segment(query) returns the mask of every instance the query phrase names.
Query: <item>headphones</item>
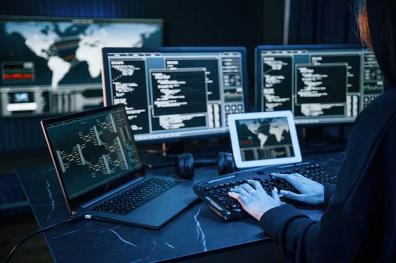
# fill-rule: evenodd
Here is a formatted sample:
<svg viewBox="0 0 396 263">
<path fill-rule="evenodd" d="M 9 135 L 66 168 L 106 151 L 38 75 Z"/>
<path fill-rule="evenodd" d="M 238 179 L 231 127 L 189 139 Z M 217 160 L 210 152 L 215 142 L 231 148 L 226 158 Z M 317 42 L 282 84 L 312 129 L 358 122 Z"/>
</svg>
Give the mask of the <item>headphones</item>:
<svg viewBox="0 0 396 263">
<path fill-rule="evenodd" d="M 193 155 L 190 153 L 185 153 L 177 156 L 175 162 L 175 166 L 176 174 L 180 177 L 186 179 L 192 179 L 195 171 L 195 167 L 217 164 L 218 170 L 219 175 L 222 175 L 234 172 L 236 170 L 234 161 L 232 153 L 219 152 L 217 160 L 200 160 L 194 161 Z"/>
</svg>

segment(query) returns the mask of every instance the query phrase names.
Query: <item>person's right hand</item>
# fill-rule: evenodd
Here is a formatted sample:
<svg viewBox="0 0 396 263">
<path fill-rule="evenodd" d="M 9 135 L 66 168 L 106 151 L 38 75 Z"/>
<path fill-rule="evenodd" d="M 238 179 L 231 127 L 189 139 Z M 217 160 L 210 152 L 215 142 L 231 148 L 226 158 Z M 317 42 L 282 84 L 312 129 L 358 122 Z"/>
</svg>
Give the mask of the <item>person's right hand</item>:
<svg viewBox="0 0 396 263">
<path fill-rule="evenodd" d="M 277 179 L 282 179 L 286 181 L 296 188 L 301 194 L 294 193 L 289 191 L 283 190 L 280 191 L 280 195 L 286 198 L 298 201 L 304 203 L 312 205 L 322 205 L 324 202 L 324 186 L 321 184 L 303 176 L 297 173 L 290 174 L 286 174 L 272 173 L 272 176 Z"/>
</svg>

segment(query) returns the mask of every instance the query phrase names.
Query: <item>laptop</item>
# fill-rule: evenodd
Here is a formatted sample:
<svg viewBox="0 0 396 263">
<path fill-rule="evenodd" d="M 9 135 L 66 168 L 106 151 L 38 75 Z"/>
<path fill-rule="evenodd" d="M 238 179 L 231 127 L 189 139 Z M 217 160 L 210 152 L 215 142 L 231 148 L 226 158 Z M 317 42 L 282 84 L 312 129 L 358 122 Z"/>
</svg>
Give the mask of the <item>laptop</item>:
<svg viewBox="0 0 396 263">
<path fill-rule="evenodd" d="M 229 127 L 233 153 L 236 167 L 242 169 L 247 168 L 298 163 L 302 162 L 302 157 L 300 149 L 293 116 L 292 111 L 278 111 L 274 112 L 266 112 L 254 113 L 234 114 L 229 116 Z"/>
<path fill-rule="evenodd" d="M 144 168 L 138 151 L 123 104 L 114 106 L 43 120 L 41 124 L 52 160 L 70 214 L 83 213 L 89 218 L 128 224 L 150 228 L 158 229 L 198 199 L 192 191 L 192 182 L 171 177 L 150 175 Z"/>
</svg>

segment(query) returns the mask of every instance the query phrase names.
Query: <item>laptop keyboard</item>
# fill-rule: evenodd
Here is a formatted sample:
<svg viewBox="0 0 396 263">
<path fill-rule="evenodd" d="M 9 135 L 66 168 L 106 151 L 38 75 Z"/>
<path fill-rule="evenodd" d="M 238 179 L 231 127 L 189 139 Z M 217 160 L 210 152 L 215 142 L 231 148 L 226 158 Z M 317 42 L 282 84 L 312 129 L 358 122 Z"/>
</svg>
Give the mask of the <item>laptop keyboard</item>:
<svg viewBox="0 0 396 263">
<path fill-rule="evenodd" d="M 143 205 L 158 196 L 179 184 L 181 181 L 158 178 L 151 178 L 146 180 L 139 184 L 127 189 L 114 197 L 103 202 L 93 207 L 93 210 L 98 211 L 117 214 L 121 215 L 125 215 L 129 213 L 133 210 Z"/>
</svg>

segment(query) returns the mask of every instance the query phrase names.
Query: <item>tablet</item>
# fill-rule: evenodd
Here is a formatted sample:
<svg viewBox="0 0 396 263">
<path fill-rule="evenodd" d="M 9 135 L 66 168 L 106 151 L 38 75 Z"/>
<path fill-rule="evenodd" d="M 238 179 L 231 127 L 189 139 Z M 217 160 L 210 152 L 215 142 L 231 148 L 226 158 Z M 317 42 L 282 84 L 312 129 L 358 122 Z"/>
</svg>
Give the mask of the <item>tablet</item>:
<svg viewBox="0 0 396 263">
<path fill-rule="evenodd" d="M 292 112 L 288 111 L 279 111 L 277 112 L 250 113 L 229 115 L 229 126 L 233 152 L 235 163 L 238 168 L 249 168 L 263 166 L 275 165 L 301 162 L 302 160 L 299 144 Z"/>
</svg>

